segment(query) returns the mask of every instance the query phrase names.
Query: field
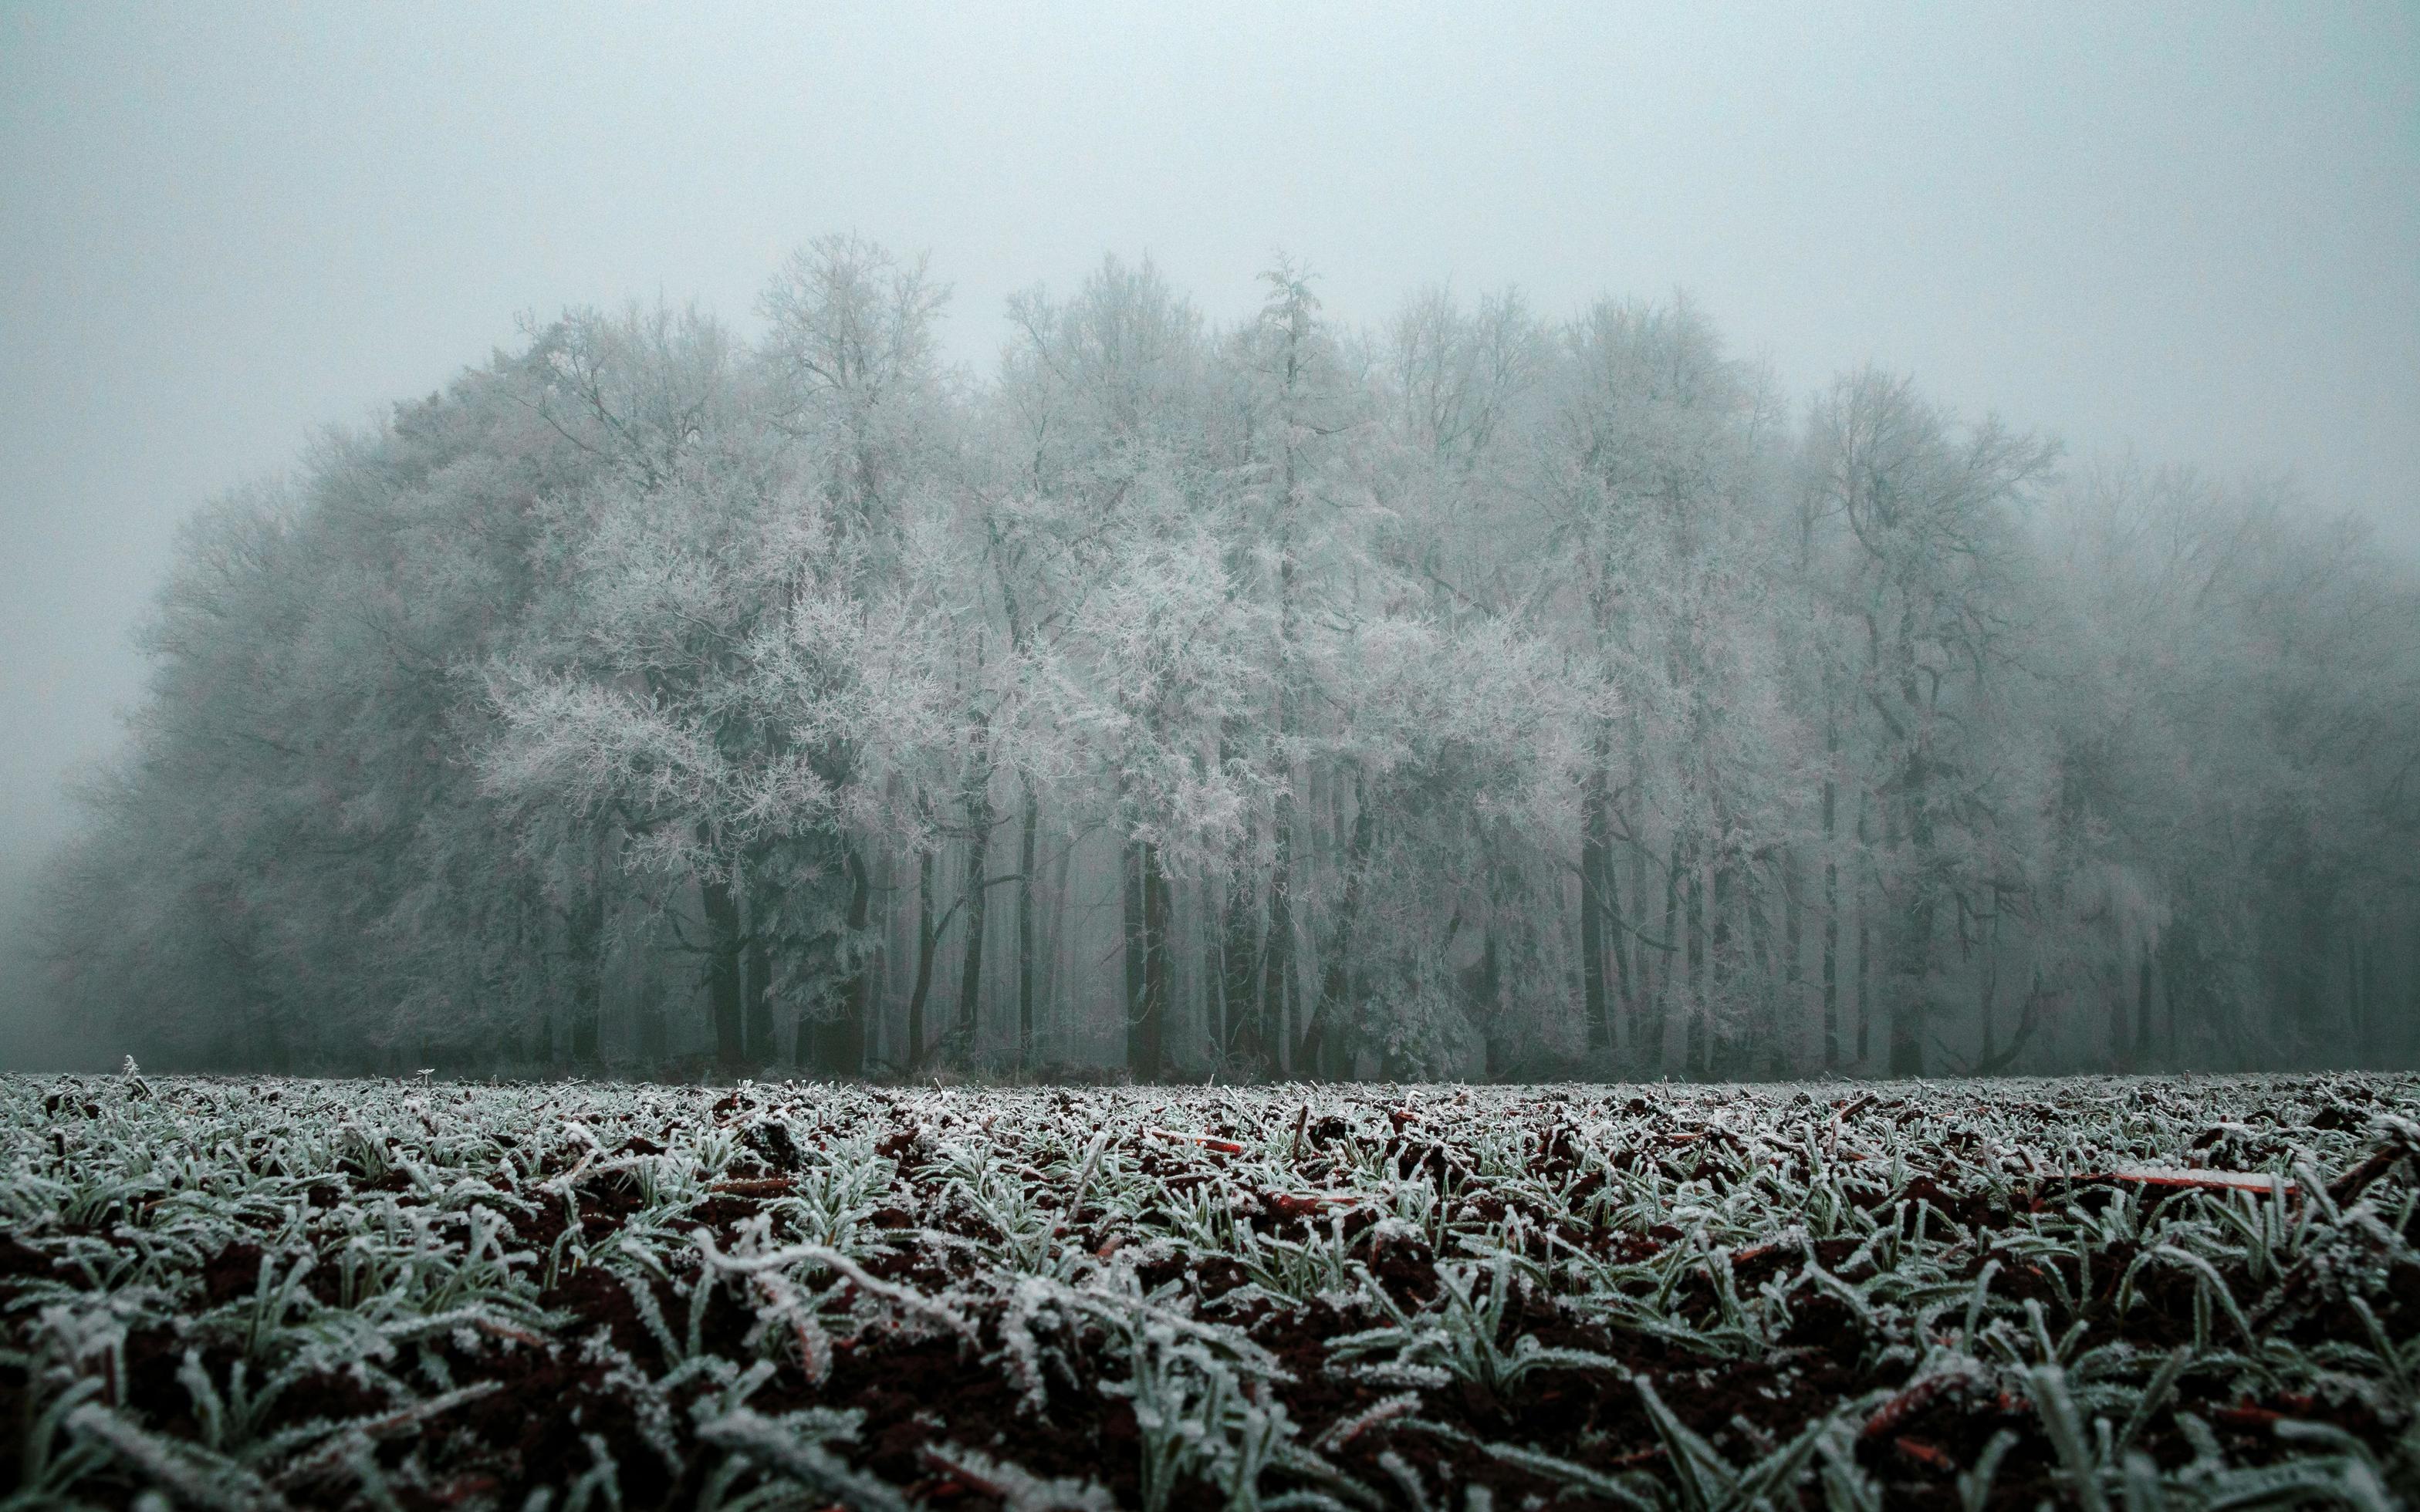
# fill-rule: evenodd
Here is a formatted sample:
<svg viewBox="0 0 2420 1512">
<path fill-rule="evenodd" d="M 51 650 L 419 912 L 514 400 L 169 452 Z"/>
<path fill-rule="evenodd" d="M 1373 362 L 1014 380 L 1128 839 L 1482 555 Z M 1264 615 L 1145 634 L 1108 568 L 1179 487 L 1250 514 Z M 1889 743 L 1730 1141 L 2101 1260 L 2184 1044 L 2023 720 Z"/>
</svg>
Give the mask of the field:
<svg viewBox="0 0 2420 1512">
<path fill-rule="evenodd" d="M 2088 1506 L 2397 1505 L 2420 1494 L 2420 1079 L 2359 1076 L 1714 1087 L 1126 1088 L 1096 1090 L 193 1080 L 0 1078 L 0 1482 L 6 1505 L 494 1507 L 1404 1507 Z"/>
</svg>

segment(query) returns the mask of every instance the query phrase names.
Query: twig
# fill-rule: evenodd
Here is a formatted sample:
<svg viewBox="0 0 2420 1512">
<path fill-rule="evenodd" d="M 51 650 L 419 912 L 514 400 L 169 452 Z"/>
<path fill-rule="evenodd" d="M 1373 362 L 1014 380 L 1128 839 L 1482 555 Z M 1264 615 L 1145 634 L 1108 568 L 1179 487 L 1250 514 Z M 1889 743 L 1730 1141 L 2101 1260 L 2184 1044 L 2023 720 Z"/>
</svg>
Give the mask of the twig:
<svg viewBox="0 0 2420 1512">
<path fill-rule="evenodd" d="M 1148 1128 L 1144 1132 L 1151 1135 L 1181 1143 L 1191 1143 L 1218 1152 L 1229 1154 L 1243 1154 L 1246 1147 L 1237 1142 L 1202 1134 L 1194 1134 L 1156 1128 Z"/>
</svg>

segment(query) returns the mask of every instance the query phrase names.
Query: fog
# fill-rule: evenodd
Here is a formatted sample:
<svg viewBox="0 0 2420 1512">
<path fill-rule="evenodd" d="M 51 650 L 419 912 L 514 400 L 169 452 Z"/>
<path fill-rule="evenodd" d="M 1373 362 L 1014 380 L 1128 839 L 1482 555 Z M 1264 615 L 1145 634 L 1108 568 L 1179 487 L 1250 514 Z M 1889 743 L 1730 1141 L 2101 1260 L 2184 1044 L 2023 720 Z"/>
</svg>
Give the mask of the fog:
<svg viewBox="0 0 2420 1512">
<path fill-rule="evenodd" d="M 1810 402 L 1870 363 L 1965 427 L 1989 413 L 2066 448 L 2043 508 L 2081 508 L 2078 478 L 2200 468 L 2215 519 L 2260 510 L 2310 529 L 2348 513 L 2377 532 L 2355 555 L 2403 563 L 2420 550 L 2420 33 L 2409 8 L 1993 9 L 1927 6 L 1860 12 L 1538 12 L 1229 9 L 1186 18 L 1068 9 L 983 15 L 894 8 L 809 20 L 785 12 L 185 11 L 16 7 L 0 17 L 0 884 L 39 904 L 36 868 L 80 830 L 61 784 L 123 745 L 116 717 L 145 696 L 133 631 L 176 564 L 178 524 L 226 490 L 284 475 L 310 493 L 315 440 L 332 424 L 368 432 L 499 349 L 523 354 L 566 308 L 694 301 L 751 346 L 780 343 L 758 301 L 795 249 L 842 230 L 929 263 L 950 298 L 935 316 L 936 393 L 994 387 L 1017 290 L 1075 300 L 1111 253 L 1198 304 L 1210 334 L 1265 328 L 1263 273 L 1282 254 L 1311 276 L 1324 332 L 1357 351 L 1424 289 L 1450 287 L 1465 310 L 1516 285 L 1547 335 L 1609 297 L 1703 312 L 1744 388 L 1789 413 L 1793 447 L 1816 444 Z M 2185 911 L 2138 856 L 2118 864 L 2147 900 L 2119 932 L 2132 961 Z M 1812 834 L 1808 791 L 1772 799 L 1776 845 Z M 2319 941 L 2338 977 L 2293 992 L 2353 992 L 2335 933 Z M 54 1000 L 20 964 L 8 990 L 49 1014 Z M 1802 486 L 1748 487 L 1780 519 Z M 1805 711 L 1771 764 L 1803 762 Z M 1072 837 L 1090 822 L 1072 797 L 1055 813 Z M 1797 473 L 1755 443 L 1759 477 Z M 1351 800 L 1324 820 L 1349 847 Z M 1668 862 L 1671 815 L 1647 822 Z M 1532 1036 L 1575 1057 L 1567 1027 Z"/>
</svg>

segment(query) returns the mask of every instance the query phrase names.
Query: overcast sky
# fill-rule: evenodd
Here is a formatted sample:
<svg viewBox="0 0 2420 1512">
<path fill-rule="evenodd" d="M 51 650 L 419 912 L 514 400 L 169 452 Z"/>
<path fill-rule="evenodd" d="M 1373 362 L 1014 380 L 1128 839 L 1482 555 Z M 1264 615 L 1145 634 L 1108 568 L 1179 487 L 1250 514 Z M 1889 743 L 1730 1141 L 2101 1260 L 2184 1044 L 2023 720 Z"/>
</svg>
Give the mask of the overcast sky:
<svg viewBox="0 0 2420 1512">
<path fill-rule="evenodd" d="M 1866 359 L 1911 372 L 1939 400 L 2052 430 L 2085 453 L 2130 444 L 2149 460 L 2292 469 L 2315 501 L 2366 510 L 2406 549 L 2420 537 L 2420 6 L 2048 5 L 1773 9 L 1317 7 L 1182 6 L 566 8 L 333 6 L 290 9 L 0 4 L 0 885 L 64 833 L 63 774 L 108 747 L 143 675 L 128 636 L 169 563 L 177 523 L 214 492 L 287 467 L 320 425 L 364 422 L 514 339 L 517 315 L 663 294 L 752 326 L 752 299 L 788 248 L 832 228 L 929 252 L 954 292 L 948 340 L 961 361 L 988 363 L 1007 293 L 1038 281 L 1067 288 L 1106 251 L 1151 255 L 1216 317 L 1250 309 L 1253 274 L 1282 246 L 1318 271 L 1332 313 L 1374 320 L 1418 285 L 1522 285 L 1544 311 L 1685 287 L 1795 395 Z"/>
</svg>

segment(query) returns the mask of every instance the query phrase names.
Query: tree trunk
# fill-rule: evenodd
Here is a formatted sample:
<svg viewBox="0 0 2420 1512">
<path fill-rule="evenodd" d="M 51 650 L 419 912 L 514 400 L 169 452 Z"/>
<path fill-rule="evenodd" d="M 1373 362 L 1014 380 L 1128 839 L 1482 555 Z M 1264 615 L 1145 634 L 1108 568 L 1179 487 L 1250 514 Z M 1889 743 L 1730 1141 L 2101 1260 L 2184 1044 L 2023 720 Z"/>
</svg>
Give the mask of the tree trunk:
<svg viewBox="0 0 2420 1512">
<path fill-rule="evenodd" d="M 576 902 L 567 919 L 572 991 L 569 1016 L 569 1053 L 573 1063 L 586 1068 L 598 1062 L 603 979 L 602 946 L 605 906 L 601 863 L 585 897 Z"/>
<path fill-rule="evenodd" d="M 1822 970 L 1823 1061 L 1826 1071 L 1837 1069 L 1839 1061 L 1838 1011 L 1838 953 L 1840 932 L 1838 874 L 1836 834 L 1837 782 L 1828 768 L 1821 795 L 1823 854 L 1823 938 Z M 1827 733 L 1827 751 L 1837 751 L 1838 740 L 1837 729 Z"/>
<path fill-rule="evenodd" d="M 970 1063 L 977 1050 L 982 972 L 986 919 L 988 846 L 994 816 L 989 798 L 989 766 L 987 753 L 979 754 L 965 801 L 970 832 L 964 906 L 967 914 L 966 939 L 954 1036 L 959 1058 Z M 978 733 L 977 750 L 984 753 L 983 735 Z"/>
<path fill-rule="evenodd" d="M 1742 1047 L 1741 1065 L 1745 1075 L 1772 1077 L 1781 1074 L 1787 1060 L 1783 1003 L 1794 1000 L 1794 972 L 1787 973 L 1779 992 L 1776 991 L 1776 967 L 1773 928 L 1766 898 L 1765 877 L 1777 870 L 1766 864 L 1767 857 L 1752 856 L 1742 876 L 1744 915 L 1748 940 L 1750 969 L 1741 975 L 1750 1006 L 1751 1040 Z M 1777 872 L 1783 878 L 1785 915 L 1789 913 L 1789 872 L 1786 854 Z"/>
<path fill-rule="evenodd" d="M 935 914 L 935 852 L 929 845 L 919 853 L 917 964 L 908 1011 L 906 1069 L 918 1070 L 923 1062 L 926 1045 L 924 1014 L 930 988 L 938 940 Z"/>
<path fill-rule="evenodd" d="M 770 974 L 770 940 L 774 930 L 777 908 L 772 892 L 760 874 L 751 874 L 746 893 L 746 931 L 743 962 L 743 993 L 745 1004 L 745 1054 L 749 1064 L 761 1067 L 775 1062 L 780 1057 L 774 1041 L 774 1023 Z"/>
<path fill-rule="evenodd" d="M 876 958 L 864 942 L 870 919 L 872 886 L 867 867 L 853 842 L 843 841 L 843 861 L 850 890 L 846 920 L 847 934 L 842 949 L 852 952 L 850 968 L 842 988 L 839 1016 L 811 1026 L 801 1018 L 798 1043 L 816 1045 L 813 1063 L 833 1075 L 857 1076 L 863 1072 L 867 1024 Z"/>
<path fill-rule="evenodd" d="M 1920 751 L 1912 756 L 1901 784 L 1907 813 L 1913 895 L 1900 928 L 1896 963 L 1898 980 L 1893 1005 L 1888 1072 L 1895 1076 L 1921 1076 L 1924 1072 L 1924 1055 L 1929 1002 L 1929 981 L 1936 910 L 1932 867 L 1931 823 L 1924 799 L 1929 769 Z"/>
<path fill-rule="evenodd" d="M 1136 964 L 1140 1002 L 1128 1024 L 1128 1069 L 1139 1081 L 1156 1081 L 1163 1074 L 1165 1030 L 1172 987 L 1172 957 L 1171 933 L 1173 913 L 1171 890 L 1156 845 L 1141 841 L 1132 846 L 1140 926 L 1130 936 L 1139 958 Z"/>
<path fill-rule="evenodd" d="M 2184 982 L 2192 926 L 2188 920 L 2180 918 L 2163 935 L 2159 954 L 2159 971 L 2163 988 L 2163 1030 L 2171 1067 L 2183 1070 L 2188 1060 L 2180 1035 L 2177 1011 L 2180 986 Z"/>
<path fill-rule="evenodd" d="M 1488 912 L 1481 956 L 1469 991 L 1481 1029 L 1487 1075 L 1492 1078 L 1508 1073 L 1512 1058 L 1504 1003 L 1503 941 L 1506 933 L 1506 917 L 1511 909 L 1515 879 L 1513 869 L 1491 843 L 1486 863 Z"/>
<path fill-rule="evenodd" d="M 1626 757 L 1628 810 L 1624 824 L 1629 857 L 1629 896 L 1642 930 L 1648 922 L 1650 905 L 1646 873 L 1650 860 L 1645 841 L 1646 825 L 1645 738 L 1643 719 L 1634 704 L 1626 726 Z M 1628 1010 L 1630 1031 L 1625 1040 L 1631 1061 L 1636 1062 L 1650 1000 L 1656 988 L 1655 956 L 1641 943 L 1631 978 Z M 1660 1043 L 1647 1047 L 1660 1055 Z"/>
<path fill-rule="evenodd" d="M 1737 838 L 1726 832 L 1717 850 L 1713 873 L 1710 933 L 1710 990 L 1707 994 L 1707 1070 L 1714 1075 L 1727 1078 L 1736 1074 L 1737 1035 L 1733 1021 L 1734 1007 L 1729 996 L 1735 971 L 1731 921 L 1733 894 L 1738 888 Z"/>
<path fill-rule="evenodd" d="M 1803 1009 L 1803 926 L 1804 858 L 1798 846 L 1792 845 L 1784 848 L 1784 955 L 1783 971 L 1789 1051 L 1783 1051 L 1781 1037 L 1777 1036 L 1772 1048 L 1784 1073 L 1794 1074 L 1801 1064 L 1795 1060 L 1795 1049 L 1804 1044 L 1795 1038 L 1805 1026 L 1796 1016 Z"/>
<path fill-rule="evenodd" d="M 1683 964 L 1679 949 L 1680 903 L 1685 889 L 1684 870 L 1690 863 L 1690 852 L 1683 830 L 1676 827 L 1668 852 L 1667 881 L 1663 909 L 1663 936 L 1666 951 L 1639 1068 L 1639 1075 L 1658 1074 L 1663 1067 L 1668 1022 Z"/>
<path fill-rule="evenodd" d="M 1046 1007 L 1064 1002 L 1080 988 L 1071 968 L 1072 941 L 1066 920 L 1071 902 L 1070 879 L 1076 847 L 1072 843 L 1060 846 L 1044 899 L 1044 923 L 1039 949 L 1044 974 L 1036 998 L 1035 1044 L 1052 1029 L 1041 1017 Z"/>
<path fill-rule="evenodd" d="M 2407 967 L 2405 976 L 2407 1011 L 2403 1017 L 2402 1052 L 2408 1058 L 2416 1045 L 2420 1045 L 2420 927 L 2407 926 Z M 2172 990 L 2169 1001 L 2170 1014 L 2174 1014 L 2175 997 Z"/>
<path fill-rule="evenodd" d="M 1996 1034 L 1996 956 L 1994 940 L 1993 944 L 1985 947 L 1986 955 L 1978 995 L 1978 1014 L 1980 1026 L 1980 1049 L 1975 1064 L 1975 1073 L 1983 1073 L 1982 1068 L 1994 1065 L 1998 1057 Z"/>
<path fill-rule="evenodd" d="M 2153 975 L 2150 945 L 2147 936 L 2140 944 L 2137 975 L 2136 1011 L 2136 1029 L 2133 1058 L 2135 1070 L 2149 1070 L 2154 1059 L 2153 999 Z"/>
<path fill-rule="evenodd" d="M 709 1003 L 719 1068 L 726 1072 L 737 1072 L 745 1064 L 742 1003 L 742 947 L 739 903 L 732 883 L 727 879 L 701 878 L 701 903 L 707 933 Z"/>
<path fill-rule="evenodd" d="M 1606 930 L 1609 940 L 1614 969 L 1612 1000 L 1624 1011 L 1621 1015 L 1624 1019 L 1634 1018 L 1637 988 L 1628 936 L 1629 933 L 1615 868 L 1608 849 L 1600 874 L 1602 883 Z"/>
<path fill-rule="evenodd" d="M 1356 813 L 1351 825 L 1348 853 L 1343 861 L 1342 887 L 1334 936 L 1324 964 L 1321 990 L 1296 1057 L 1297 1066 L 1310 1066 L 1321 1078 L 1341 1079 L 1351 1076 L 1355 1051 L 1352 1019 L 1355 1013 L 1352 971 L 1353 938 L 1365 887 L 1367 866 L 1374 837 L 1374 816 L 1366 799 L 1364 778 L 1356 770 Z"/>
<path fill-rule="evenodd" d="M 1869 1045 L 1869 1033 L 1872 1016 L 1870 961 L 1871 957 L 1870 896 L 1865 869 L 1859 868 L 1856 878 L 1857 930 L 1856 1019 L 1854 1033 L 1855 1064 L 1862 1067 L 1868 1058 Z M 1867 798 L 1861 794 L 1856 835 L 1862 854 L 1868 839 Z"/>
<path fill-rule="evenodd" d="M 1593 1057 L 1610 1053 L 1613 1039 L 1607 963 L 1606 886 L 1610 880 L 1608 794 L 1602 762 L 1592 764 L 1583 799 L 1582 841 L 1580 858 L 1580 938 L 1584 1009 L 1588 1049 Z"/>
<path fill-rule="evenodd" d="M 1036 979 L 1036 933 L 1034 880 L 1037 868 L 1038 798 L 1028 782 L 1020 829 L 1017 905 L 1017 1066 L 1023 1070 L 1031 1065 L 1033 1051 Z"/>
<path fill-rule="evenodd" d="M 748 1063 L 758 1067 L 771 1063 L 780 1057 L 774 1041 L 774 1018 L 772 1011 L 769 951 L 758 933 L 753 909 L 750 910 L 750 929 L 743 958 L 743 990 L 745 1001 L 744 1051 Z"/>
<path fill-rule="evenodd" d="M 1708 991 L 1704 907 L 1705 883 L 1694 844 L 1685 857 L 1687 870 L 1683 882 L 1684 922 L 1689 989 L 1689 1012 L 1684 1057 L 1685 1073 L 1693 1079 L 1702 1079 L 1708 1074 L 1710 1002 Z"/>
<path fill-rule="evenodd" d="M 1661 1057 L 1660 1039 L 1647 1040 L 1652 1000 L 1657 989 L 1655 964 L 1660 951 L 1641 941 L 1637 949 L 1627 993 L 1628 1031 L 1625 1037 L 1628 1062 L 1636 1069 L 1643 1054 Z M 1647 852 L 1642 839 L 1643 809 L 1635 799 L 1629 825 L 1630 897 L 1643 927 L 1647 922 L 1649 895 L 1646 885 Z"/>
<path fill-rule="evenodd" d="M 1167 1047 L 1168 1028 L 1175 1011 L 1175 909 L 1173 888 L 1156 846 L 1144 847 L 1144 894 L 1147 951 L 1145 965 L 1145 1007 L 1148 1030 L 1147 1056 L 1155 1081 L 1168 1073 Z"/>
<path fill-rule="evenodd" d="M 1122 924 L 1125 995 L 1124 1001 L 1128 1072 L 1140 1079 L 1148 1079 L 1146 1072 L 1139 1069 L 1143 1057 L 1142 1026 L 1148 946 L 1148 929 L 1145 913 L 1141 845 L 1129 839 L 1121 844 Z"/>
<path fill-rule="evenodd" d="M 1500 952 L 1497 928 L 1492 922 L 1485 932 L 1472 995 L 1483 1008 L 1483 1028 L 1482 1037 L 1485 1072 L 1492 1078 L 1503 1072 L 1506 1059 L 1499 1026 L 1502 981 Z"/>
<path fill-rule="evenodd" d="M 1253 836 L 1249 825 L 1234 851 L 1224 887 L 1223 903 L 1218 920 L 1217 988 L 1221 1007 L 1222 1052 L 1249 1064 L 1262 1059 L 1269 1043 L 1262 1019 L 1262 1006 L 1256 995 L 1257 965 L 1252 889 L 1247 884 Z M 1222 769 L 1235 759 L 1231 738 L 1222 738 L 1219 756 Z"/>
<path fill-rule="evenodd" d="M 1257 964 L 1251 889 L 1247 885 L 1245 869 L 1239 864 L 1226 881 L 1221 932 L 1219 977 L 1228 1053 L 1248 1063 L 1261 1060 L 1267 1053 L 1268 1041 L 1264 1032 L 1257 989 Z"/>
<path fill-rule="evenodd" d="M 1273 1045 L 1284 1046 L 1292 1033 L 1296 1008 L 1293 970 L 1292 856 L 1294 842 L 1294 805 L 1290 788 L 1281 784 L 1273 802 L 1273 846 L 1266 942 L 1262 953 L 1263 981 L 1260 1005 L 1263 1025 Z M 1292 1068 L 1280 1065 L 1270 1068 L 1280 1074 Z"/>
<path fill-rule="evenodd" d="M 2387 1023 L 2381 1015 L 2385 986 L 2385 931 L 2382 921 L 2367 933 L 2363 951 L 2365 1016 L 2366 1022 L 2362 1046 L 2373 1066 L 2391 1065 L 2390 1052 L 2387 1047 Z"/>
<path fill-rule="evenodd" d="M 1199 980 L 1202 1010 L 1202 1024 L 1206 1057 L 1214 1076 L 1233 1039 L 1225 1000 L 1224 967 L 1219 925 L 1222 917 L 1213 903 L 1213 886 L 1206 878 L 1199 885 L 1200 912 L 1205 925 L 1202 935 Z"/>
</svg>

